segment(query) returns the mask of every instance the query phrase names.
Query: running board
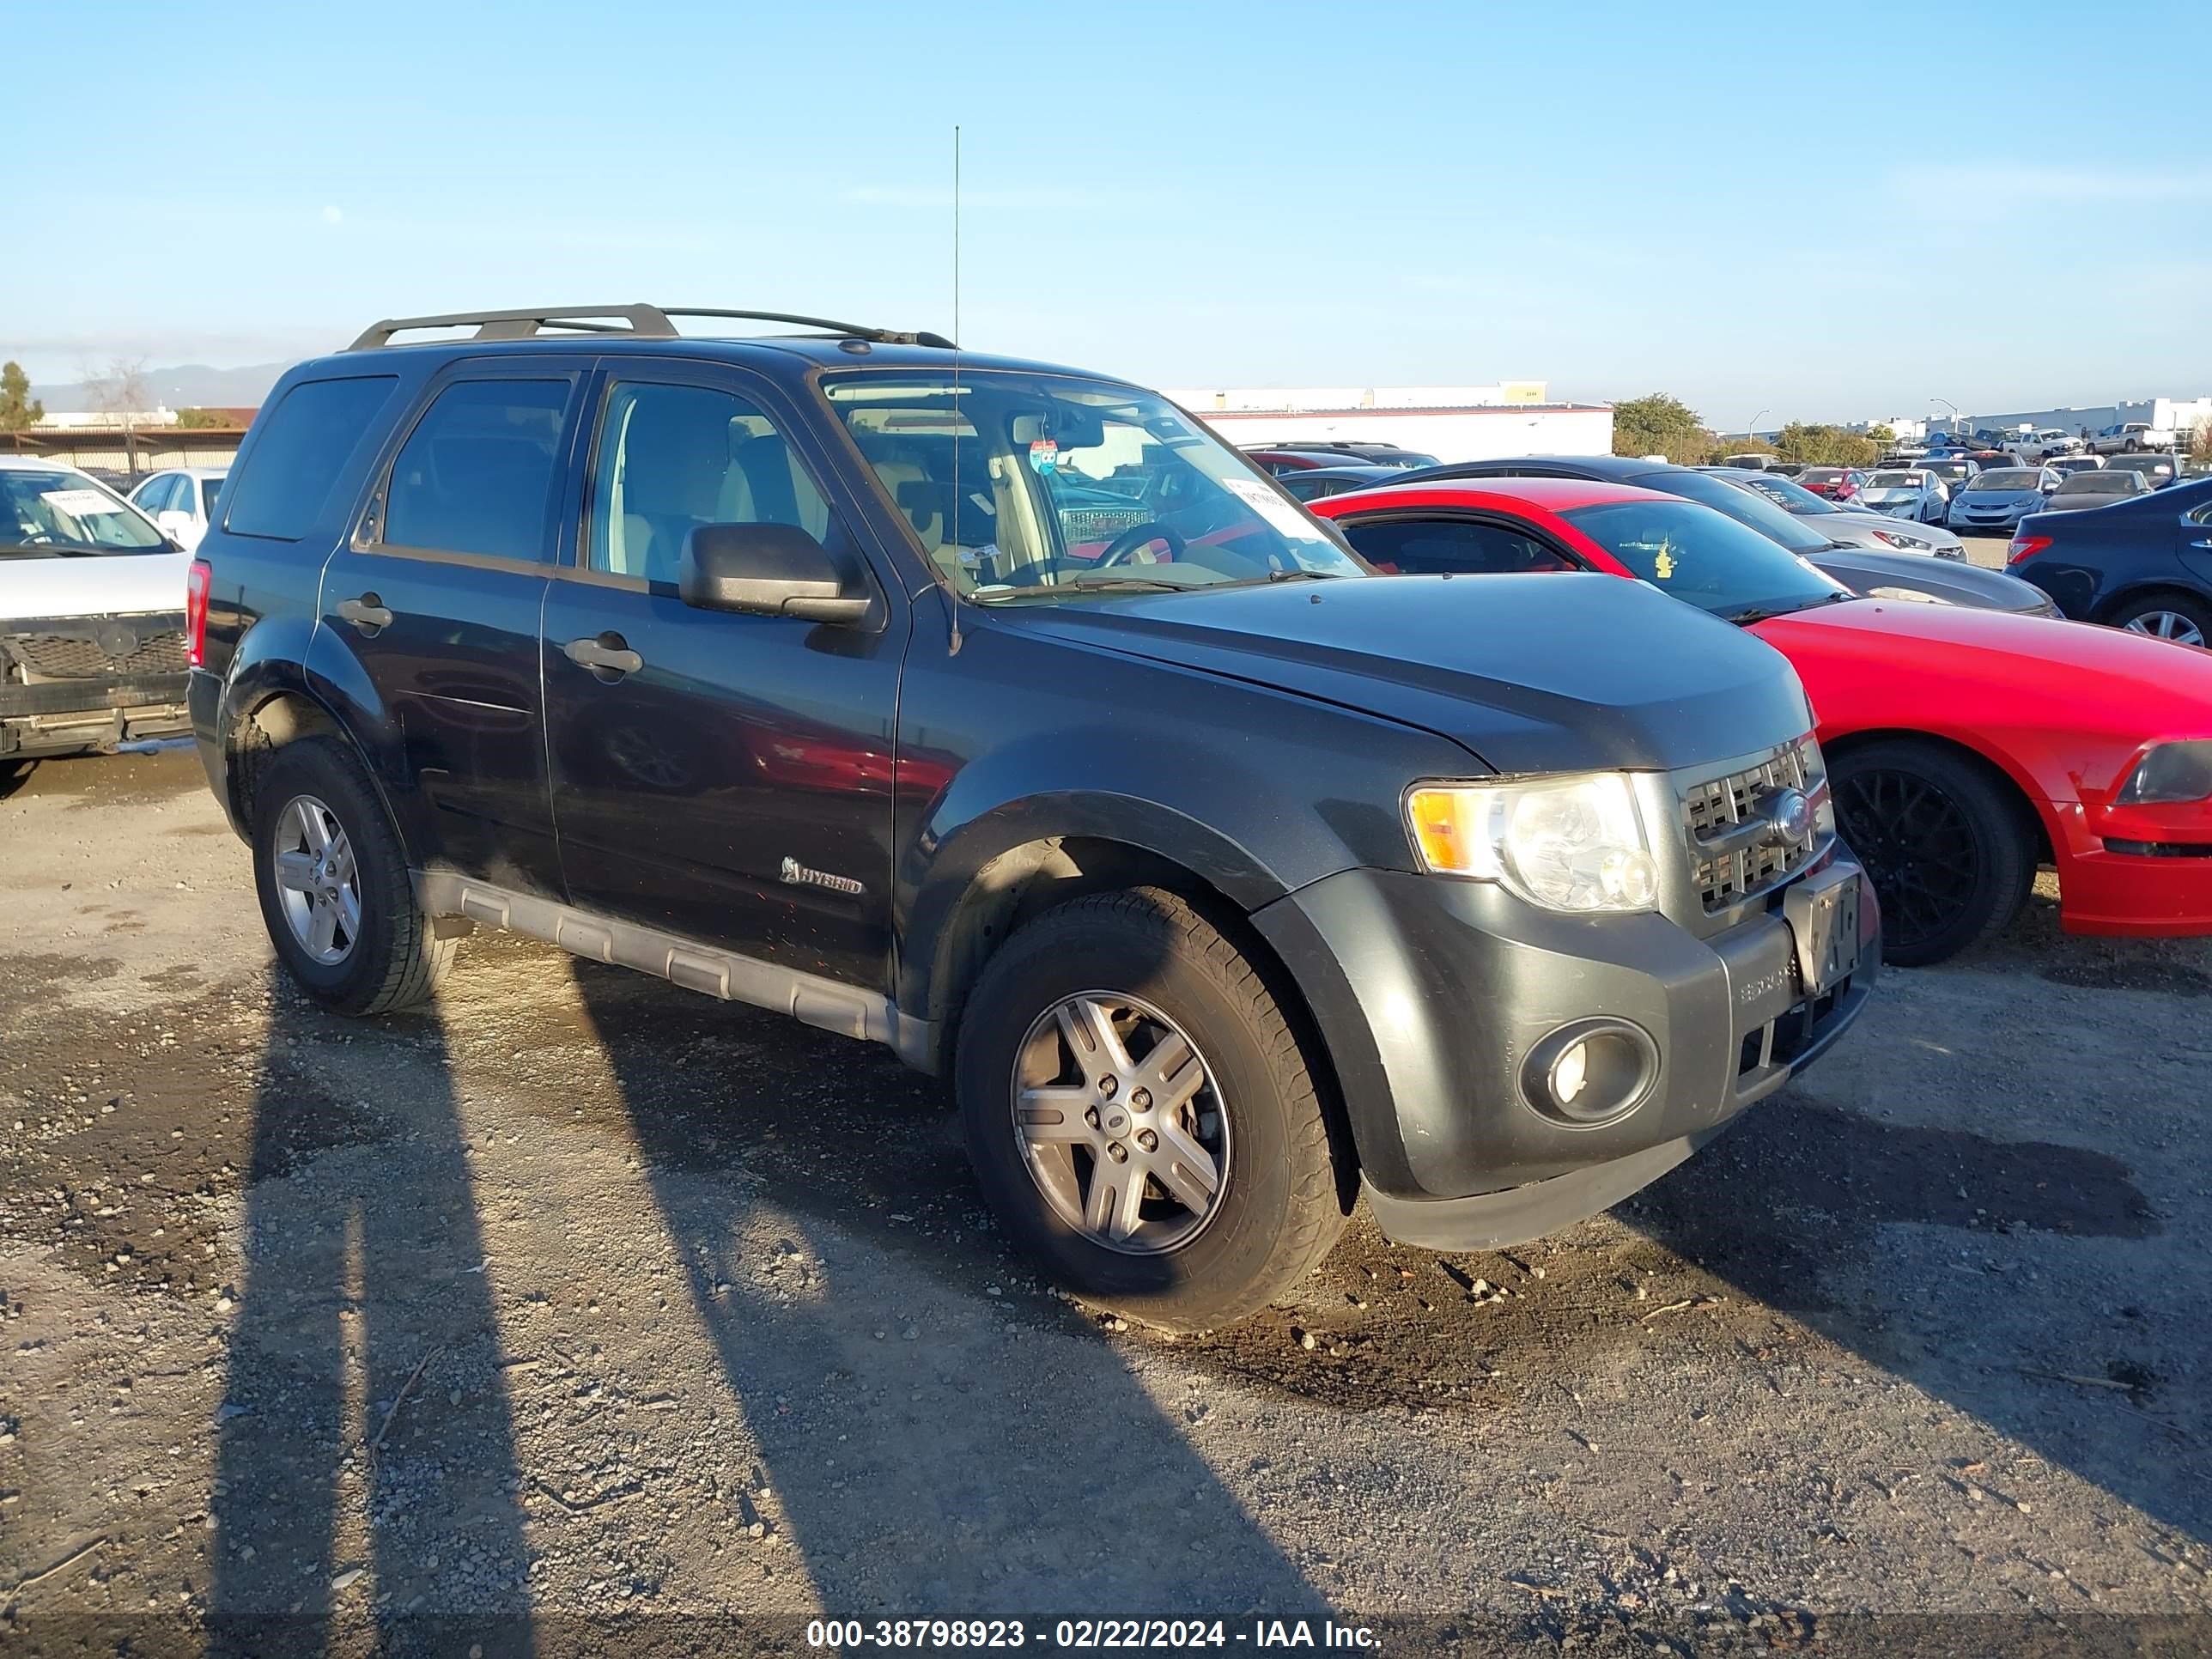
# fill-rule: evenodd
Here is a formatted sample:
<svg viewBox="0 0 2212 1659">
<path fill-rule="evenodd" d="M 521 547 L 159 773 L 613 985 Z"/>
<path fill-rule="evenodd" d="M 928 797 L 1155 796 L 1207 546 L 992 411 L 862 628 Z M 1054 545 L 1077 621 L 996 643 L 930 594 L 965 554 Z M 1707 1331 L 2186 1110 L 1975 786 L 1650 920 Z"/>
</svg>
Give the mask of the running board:
<svg viewBox="0 0 2212 1659">
<path fill-rule="evenodd" d="M 411 874 L 419 904 L 433 916 L 454 916 L 540 939 L 584 957 L 651 974 L 690 990 L 788 1015 L 810 1026 L 887 1045 L 908 1065 L 929 1073 L 937 1070 L 937 1025 L 903 1015 L 889 998 L 866 989 L 735 953 L 633 923 L 592 915 L 545 897 L 519 893 L 452 872 L 415 871 Z"/>
</svg>

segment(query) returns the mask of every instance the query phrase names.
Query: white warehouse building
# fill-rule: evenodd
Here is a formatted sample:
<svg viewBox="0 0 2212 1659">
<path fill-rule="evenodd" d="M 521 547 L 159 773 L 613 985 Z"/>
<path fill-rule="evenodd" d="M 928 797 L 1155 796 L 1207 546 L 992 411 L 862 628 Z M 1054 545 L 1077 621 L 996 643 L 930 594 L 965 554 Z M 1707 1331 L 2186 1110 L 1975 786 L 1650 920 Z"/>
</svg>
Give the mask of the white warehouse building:
<svg viewBox="0 0 2212 1659">
<path fill-rule="evenodd" d="M 2185 399 L 2161 397 L 2109 405 L 2057 408 L 2021 412 L 1962 415 L 1955 423 L 1948 420 L 1930 420 L 1929 431 L 1957 428 L 1969 432 L 1978 429 L 2008 432 L 2056 428 L 2074 435 L 2085 428 L 2093 433 L 2109 426 L 2129 422 L 2144 422 L 2154 428 L 2175 431 L 2183 445 L 2198 425 L 2212 421 L 2212 396 Z"/>
<path fill-rule="evenodd" d="M 1290 442 L 1347 441 L 1391 444 L 1450 462 L 1536 454 L 1608 454 L 1613 447 L 1613 410 L 1609 405 L 1548 402 L 1544 382 L 1505 382 L 1490 386 L 1174 390 L 1166 394 L 1242 449 Z"/>
</svg>

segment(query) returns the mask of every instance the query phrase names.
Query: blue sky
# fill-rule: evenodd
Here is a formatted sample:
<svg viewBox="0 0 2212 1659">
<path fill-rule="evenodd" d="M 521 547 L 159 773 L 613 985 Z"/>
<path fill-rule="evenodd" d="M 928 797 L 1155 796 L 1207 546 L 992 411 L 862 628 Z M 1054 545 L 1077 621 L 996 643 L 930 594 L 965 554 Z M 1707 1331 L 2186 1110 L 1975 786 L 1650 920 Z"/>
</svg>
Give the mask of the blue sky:
<svg viewBox="0 0 2212 1659">
<path fill-rule="evenodd" d="M 1 114 L 18 234 L 0 304 L 0 350 L 50 381 L 119 355 L 232 366 L 308 354 L 392 312 L 635 299 L 794 310 L 949 329 L 951 128 L 964 129 L 963 342 L 1179 386 L 1550 380 L 1554 395 L 1601 399 L 1672 390 L 1718 425 L 1924 412 L 1940 395 L 1973 410 L 2212 392 L 2212 5 L 1809 6 L 1019 4 L 663 4 L 312 8 L 242 0 L 224 6 L 103 5 L 96 40 L 59 12 L 12 21 L 10 51 L 73 70 L 13 76 Z"/>
</svg>

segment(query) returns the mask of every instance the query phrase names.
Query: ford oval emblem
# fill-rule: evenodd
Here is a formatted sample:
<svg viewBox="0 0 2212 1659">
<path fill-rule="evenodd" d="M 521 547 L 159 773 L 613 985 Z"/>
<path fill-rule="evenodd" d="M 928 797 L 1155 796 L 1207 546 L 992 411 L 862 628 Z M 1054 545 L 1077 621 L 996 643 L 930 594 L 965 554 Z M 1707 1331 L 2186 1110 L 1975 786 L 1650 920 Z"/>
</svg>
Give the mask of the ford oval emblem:
<svg viewBox="0 0 2212 1659">
<path fill-rule="evenodd" d="M 1812 807 L 1808 798 L 1801 791 L 1789 787 L 1779 792 L 1771 799 L 1767 816 L 1778 839 L 1793 842 L 1805 839 L 1812 829 Z"/>
</svg>

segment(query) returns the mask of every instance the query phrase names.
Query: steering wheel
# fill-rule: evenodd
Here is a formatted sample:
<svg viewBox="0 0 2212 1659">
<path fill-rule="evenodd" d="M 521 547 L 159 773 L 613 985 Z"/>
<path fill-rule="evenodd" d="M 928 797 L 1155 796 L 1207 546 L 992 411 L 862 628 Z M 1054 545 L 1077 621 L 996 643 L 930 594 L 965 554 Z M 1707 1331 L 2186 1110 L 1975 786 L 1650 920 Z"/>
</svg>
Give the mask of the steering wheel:
<svg viewBox="0 0 2212 1659">
<path fill-rule="evenodd" d="M 1116 536 L 1092 564 L 1092 568 L 1102 568 L 1124 562 L 1138 550 L 1155 541 L 1164 541 L 1168 545 L 1170 559 L 1180 558 L 1187 545 L 1184 538 L 1164 522 L 1152 520 L 1133 526 Z"/>
</svg>

